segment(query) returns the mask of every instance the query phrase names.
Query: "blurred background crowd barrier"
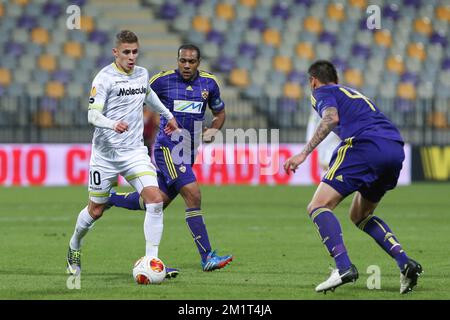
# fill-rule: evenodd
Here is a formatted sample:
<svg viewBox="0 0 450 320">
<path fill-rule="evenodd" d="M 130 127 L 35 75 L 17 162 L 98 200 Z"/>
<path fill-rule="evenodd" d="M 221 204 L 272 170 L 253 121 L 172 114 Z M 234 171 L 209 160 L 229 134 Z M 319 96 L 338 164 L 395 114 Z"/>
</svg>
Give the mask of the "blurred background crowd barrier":
<svg viewBox="0 0 450 320">
<path fill-rule="evenodd" d="M 183 43 L 194 43 L 201 48 L 203 57 L 201 69 L 213 72 L 219 80 L 228 115 L 225 128 L 280 128 L 280 141 L 286 143 L 304 142 L 306 127 L 311 108 L 307 68 L 315 59 L 330 59 L 337 67 L 341 83 L 354 87 L 370 98 L 399 126 L 406 141 L 414 146 L 450 145 L 450 2 L 445 0 L 288 0 L 282 1 L 256 0 L 0 0 L 0 123 L 0 143 L 90 143 L 93 128 L 87 123 L 87 107 L 91 81 L 100 69 L 113 61 L 111 51 L 115 34 L 123 28 L 137 32 L 140 42 L 140 56 L 138 64 L 147 67 L 151 74 L 176 67 L 177 48 Z M 370 4 L 379 7 L 381 28 L 370 30 L 366 24 L 370 14 L 365 11 Z M 79 29 L 70 28 L 68 22 L 79 22 Z"/>
</svg>

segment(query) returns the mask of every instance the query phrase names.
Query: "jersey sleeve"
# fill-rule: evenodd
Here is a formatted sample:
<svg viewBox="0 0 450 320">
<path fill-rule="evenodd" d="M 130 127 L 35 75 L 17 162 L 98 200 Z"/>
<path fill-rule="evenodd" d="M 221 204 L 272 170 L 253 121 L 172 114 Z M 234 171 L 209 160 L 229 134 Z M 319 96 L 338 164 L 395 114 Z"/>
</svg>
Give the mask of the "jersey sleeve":
<svg viewBox="0 0 450 320">
<path fill-rule="evenodd" d="M 324 110 L 330 107 L 333 107 L 338 108 L 337 102 L 331 91 L 327 90 L 328 91 L 322 90 L 317 90 L 313 93 L 312 97 L 312 101 L 314 98 L 315 102 L 315 108 L 321 117 Z"/>
<path fill-rule="evenodd" d="M 164 105 L 160 100 L 156 93 L 154 92 L 150 86 L 149 86 L 145 102 L 152 108 L 152 110 L 160 114 L 165 118 L 168 120 L 172 119 L 173 117 L 172 113 Z"/>
<path fill-rule="evenodd" d="M 162 71 L 158 73 L 149 78 L 148 94 L 152 89 L 157 95 L 160 91 L 161 85 L 160 77 L 164 75 L 165 71 Z"/>
<path fill-rule="evenodd" d="M 225 105 L 220 95 L 220 89 L 216 80 L 217 79 L 211 79 L 211 90 L 209 94 L 208 105 L 210 109 L 214 112 L 218 112 L 223 110 L 225 107 Z"/>
<path fill-rule="evenodd" d="M 99 111 L 102 112 L 103 109 L 108 96 L 108 94 L 110 87 L 110 82 L 99 74 L 94 78 L 92 85 L 90 93 L 89 104 L 88 110 L 95 109 Z"/>
</svg>

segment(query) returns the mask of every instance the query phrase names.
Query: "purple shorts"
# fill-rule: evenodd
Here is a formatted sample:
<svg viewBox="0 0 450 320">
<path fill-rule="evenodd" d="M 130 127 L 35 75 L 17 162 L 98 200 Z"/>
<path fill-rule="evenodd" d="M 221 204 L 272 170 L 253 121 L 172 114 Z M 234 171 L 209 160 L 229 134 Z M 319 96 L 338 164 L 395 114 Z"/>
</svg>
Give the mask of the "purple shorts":
<svg viewBox="0 0 450 320">
<path fill-rule="evenodd" d="M 334 150 L 330 163 L 329 169 L 322 179 L 323 182 L 328 184 L 345 197 L 358 190 L 364 198 L 375 203 L 379 202 L 387 191 L 396 187 L 397 183 L 405 156 L 403 146 L 403 142 L 385 139 L 380 137 L 353 137 L 342 141 L 338 147 Z"/>
<path fill-rule="evenodd" d="M 154 149 L 154 158 L 157 168 L 157 174 L 159 189 L 164 192 L 170 199 L 174 199 L 178 195 L 181 188 L 190 183 L 197 181 L 194 173 L 192 169 L 192 165 L 190 160 L 184 162 L 179 159 L 174 160 L 171 153 L 174 146 L 173 144 L 169 144 L 165 145 L 157 144 Z"/>
</svg>

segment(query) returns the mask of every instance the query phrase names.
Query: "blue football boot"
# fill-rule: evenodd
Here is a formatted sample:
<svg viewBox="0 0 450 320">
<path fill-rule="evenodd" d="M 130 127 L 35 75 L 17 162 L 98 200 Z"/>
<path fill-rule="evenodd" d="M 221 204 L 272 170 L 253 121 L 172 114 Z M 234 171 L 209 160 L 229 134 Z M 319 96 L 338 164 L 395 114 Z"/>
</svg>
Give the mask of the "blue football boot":
<svg viewBox="0 0 450 320">
<path fill-rule="evenodd" d="M 209 253 L 205 261 L 202 261 L 201 264 L 203 271 L 212 271 L 214 270 L 223 268 L 233 260 L 233 256 L 231 255 L 222 256 L 218 256 L 214 250 Z"/>
</svg>

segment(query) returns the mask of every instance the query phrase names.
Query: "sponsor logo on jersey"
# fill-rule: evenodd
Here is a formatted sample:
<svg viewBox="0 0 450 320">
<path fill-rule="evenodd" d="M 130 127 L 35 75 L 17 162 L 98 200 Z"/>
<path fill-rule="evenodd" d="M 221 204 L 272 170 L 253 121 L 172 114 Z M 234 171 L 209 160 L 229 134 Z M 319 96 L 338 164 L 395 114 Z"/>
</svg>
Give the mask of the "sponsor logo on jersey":
<svg viewBox="0 0 450 320">
<path fill-rule="evenodd" d="M 140 94 L 146 94 L 147 90 L 148 89 L 143 86 L 140 88 L 131 88 L 131 87 L 127 89 L 125 88 L 120 88 L 118 93 L 117 96 L 124 96 Z"/>
<path fill-rule="evenodd" d="M 178 100 L 174 100 L 174 111 L 188 113 L 200 114 L 202 112 L 203 102 L 192 101 Z"/>
<path fill-rule="evenodd" d="M 179 170 L 181 173 L 185 173 L 186 171 L 186 167 L 183 165 L 182 164 L 179 168 Z"/>
</svg>

